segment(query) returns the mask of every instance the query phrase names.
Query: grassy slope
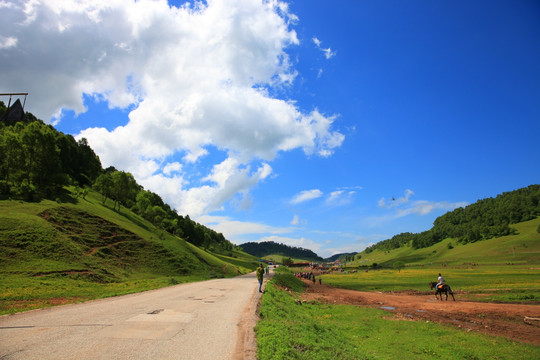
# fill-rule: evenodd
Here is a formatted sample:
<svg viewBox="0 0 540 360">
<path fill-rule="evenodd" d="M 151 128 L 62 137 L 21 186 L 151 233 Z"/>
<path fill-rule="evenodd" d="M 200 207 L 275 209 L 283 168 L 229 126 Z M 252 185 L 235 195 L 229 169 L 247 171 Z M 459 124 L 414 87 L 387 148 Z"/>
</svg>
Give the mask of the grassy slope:
<svg viewBox="0 0 540 360">
<path fill-rule="evenodd" d="M 167 233 L 160 230 L 128 210 L 115 211 L 110 208 L 111 202 L 103 206 L 100 195 L 91 191 L 85 199 L 73 199 L 69 202 L 59 203 L 51 201 L 43 201 L 39 203 L 29 203 L 17 201 L 0 201 L 0 313 L 8 313 L 57 304 L 117 295 L 146 290 L 183 282 L 207 279 L 214 277 L 233 276 L 251 271 L 257 266 L 256 258 L 244 253 L 235 252 L 232 257 L 211 254 Z M 47 213 L 48 220 L 43 217 L 42 213 Z"/>
<path fill-rule="evenodd" d="M 513 225 L 518 231 L 517 235 L 506 236 L 464 245 L 459 244 L 455 239 L 447 239 L 430 247 L 416 250 L 409 246 L 392 250 L 388 252 L 376 250 L 368 254 L 361 252 L 361 258 L 355 261 L 354 266 L 376 264 L 390 266 L 397 261 L 401 261 L 410 266 L 434 264 L 461 265 L 469 263 L 486 264 L 504 264 L 508 263 L 519 264 L 540 264 L 540 234 L 536 231 L 540 223 L 540 218 L 529 221 Z M 447 244 L 452 244 L 453 248 L 449 249 Z"/>
</svg>

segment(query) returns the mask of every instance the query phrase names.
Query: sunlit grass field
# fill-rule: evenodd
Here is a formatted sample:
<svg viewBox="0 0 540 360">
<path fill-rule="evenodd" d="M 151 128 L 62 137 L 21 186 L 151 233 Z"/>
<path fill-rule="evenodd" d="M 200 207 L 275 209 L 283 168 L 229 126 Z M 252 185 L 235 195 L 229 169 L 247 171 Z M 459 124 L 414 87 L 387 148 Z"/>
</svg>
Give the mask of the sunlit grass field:
<svg viewBox="0 0 540 360">
<path fill-rule="evenodd" d="M 332 273 L 323 276 L 323 281 L 327 284 L 338 287 L 363 291 L 395 291 L 412 290 L 422 292 L 430 291 L 429 282 L 437 280 L 437 276 L 439 271 L 444 275 L 447 284 L 451 286 L 452 290 L 463 298 L 472 298 L 476 294 L 483 294 L 482 301 L 509 301 L 513 302 L 526 301 L 540 301 L 540 268 L 525 266 L 499 266 L 495 265 L 489 266 L 484 265 L 463 269 L 446 267 L 442 269 L 436 268 L 406 268 L 400 271 L 394 270 L 378 270 L 360 271 L 356 273 Z"/>
<path fill-rule="evenodd" d="M 261 318 L 256 328 L 258 349 L 257 355 L 259 360 L 278 359 L 319 359 L 323 360 L 336 359 L 344 360 L 351 359 L 443 359 L 447 360 L 478 359 L 540 359 L 540 348 L 532 345 L 514 342 L 503 338 L 468 332 L 426 321 L 404 321 L 382 310 L 345 305 L 331 305 L 314 302 L 300 304 L 295 301 L 302 289 L 302 283 L 289 273 L 283 273 L 275 276 L 273 283 L 282 286 L 286 286 L 289 291 L 280 290 L 272 284 L 268 285 L 263 296 L 260 312 Z"/>
<path fill-rule="evenodd" d="M 323 276 L 323 282 L 338 287 L 366 291 L 395 291 L 412 290 L 421 292 L 429 291 L 429 282 L 437 280 L 438 273 L 442 273 L 447 283 L 451 286 L 453 291 L 459 293 L 461 298 L 476 298 L 475 294 L 482 294 L 481 300 L 485 301 L 532 302 L 540 302 L 540 239 L 540 235 L 537 230 L 540 223 L 540 217 L 533 220 L 513 225 L 518 234 L 462 245 L 454 239 L 447 239 L 428 248 L 414 250 L 407 246 L 388 251 L 377 250 L 370 253 L 360 253 L 356 260 L 343 268 L 344 272 L 334 272 Z M 398 261 L 404 266 L 399 269 L 393 267 Z"/>
</svg>

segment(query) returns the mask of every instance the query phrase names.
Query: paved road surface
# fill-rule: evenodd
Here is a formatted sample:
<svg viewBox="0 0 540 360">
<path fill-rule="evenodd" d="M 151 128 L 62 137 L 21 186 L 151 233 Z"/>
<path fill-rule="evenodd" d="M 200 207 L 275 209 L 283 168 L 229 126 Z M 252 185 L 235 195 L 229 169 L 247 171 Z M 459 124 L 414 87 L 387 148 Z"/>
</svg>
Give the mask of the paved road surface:
<svg viewBox="0 0 540 360">
<path fill-rule="evenodd" d="M 253 327 L 256 321 L 256 304 L 260 298 L 255 272 L 238 278 L 219 279 L 181 285 L 130 295 L 44 309 L 0 317 L 0 359 L 190 359 L 255 359 Z"/>
</svg>

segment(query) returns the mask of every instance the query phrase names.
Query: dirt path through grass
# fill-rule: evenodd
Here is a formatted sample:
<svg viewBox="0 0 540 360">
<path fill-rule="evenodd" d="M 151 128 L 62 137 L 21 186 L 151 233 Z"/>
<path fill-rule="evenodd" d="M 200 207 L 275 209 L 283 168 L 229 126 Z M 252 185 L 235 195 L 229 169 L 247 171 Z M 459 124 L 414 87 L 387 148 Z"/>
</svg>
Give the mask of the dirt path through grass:
<svg viewBox="0 0 540 360">
<path fill-rule="evenodd" d="M 441 301 L 435 299 L 434 292 L 429 294 L 410 291 L 388 293 L 376 292 L 364 292 L 334 288 L 325 284 L 319 285 L 305 280 L 308 287 L 302 297 L 303 301 L 320 301 L 332 304 L 343 304 L 381 308 L 397 315 L 397 319 L 406 320 L 422 320 L 442 323 L 451 325 L 467 331 L 475 331 L 499 336 L 503 336 L 516 341 L 540 345 L 540 321 L 526 320 L 526 318 L 540 318 L 540 305 L 520 304 L 505 304 L 478 302 L 461 300 L 456 295 L 456 301 Z"/>
</svg>

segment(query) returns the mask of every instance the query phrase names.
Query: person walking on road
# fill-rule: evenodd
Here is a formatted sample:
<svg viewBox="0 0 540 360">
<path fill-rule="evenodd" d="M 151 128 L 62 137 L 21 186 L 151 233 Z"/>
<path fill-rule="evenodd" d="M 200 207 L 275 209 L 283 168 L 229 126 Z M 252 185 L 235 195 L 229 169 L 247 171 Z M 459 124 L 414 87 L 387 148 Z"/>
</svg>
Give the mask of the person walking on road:
<svg viewBox="0 0 540 360">
<path fill-rule="evenodd" d="M 256 271 L 258 282 L 259 280 L 259 292 L 263 293 L 262 292 L 262 288 L 264 272 L 265 272 L 264 268 L 262 264 L 260 264 Z"/>
</svg>

